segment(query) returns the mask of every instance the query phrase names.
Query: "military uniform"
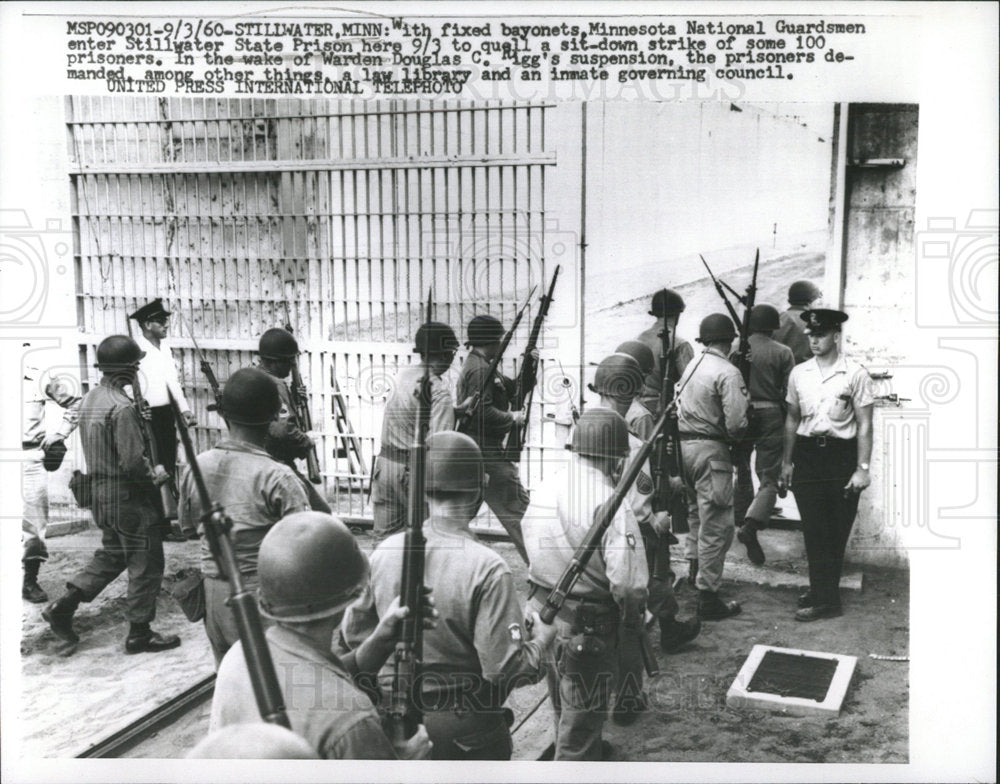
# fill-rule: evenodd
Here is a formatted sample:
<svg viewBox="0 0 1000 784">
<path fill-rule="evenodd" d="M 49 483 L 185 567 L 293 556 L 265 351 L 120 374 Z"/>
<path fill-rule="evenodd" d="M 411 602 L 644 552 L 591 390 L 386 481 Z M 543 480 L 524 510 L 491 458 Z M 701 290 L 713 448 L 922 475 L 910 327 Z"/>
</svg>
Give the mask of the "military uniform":
<svg viewBox="0 0 1000 784">
<path fill-rule="evenodd" d="M 313 442 L 310 436 L 301 430 L 293 414 L 294 408 L 290 389 L 283 379 L 273 376 L 275 380 L 281 404 L 278 420 L 270 424 L 266 444 L 267 453 L 290 468 L 298 478 L 313 510 L 331 513 L 331 508 L 312 483 L 299 470 L 295 463 L 295 459 L 305 459 L 313 448 Z M 265 367 L 261 366 L 261 370 L 267 372 Z"/>
<path fill-rule="evenodd" d="M 659 326 L 653 326 L 641 333 L 636 339 L 651 348 L 654 361 L 653 368 L 644 378 L 643 388 L 638 400 L 650 412 L 655 416 L 660 404 L 660 397 L 664 372 L 660 362 L 660 354 L 662 350 L 662 343 L 660 335 L 663 327 Z M 692 347 L 688 341 L 678 337 L 674 345 L 675 378 L 679 378 L 683 373 L 695 354 Z"/>
<path fill-rule="evenodd" d="M 677 409 L 683 467 L 686 480 L 697 495 L 698 515 L 689 521 L 689 557 L 697 558 L 699 563 L 696 585 L 702 591 L 718 592 L 721 583 L 725 557 L 734 537 L 733 492 L 733 465 L 728 444 L 741 438 L 746 430 L 748 404 L 747 391 L 739 371 L 716 348 L 706 348 L 698 363 L 689 364 L 677 386 Z"/>
<path fill-rule="evenodd" d="M 82 445 L 92 483 L 93 503 L 91 510 L 96 524 L 102 532 L 102 545 L 82 571 L 68 581 L 69 587 L 78 589 L 84 602 L 90 602 L 111 582 L 127 569 L 129 578 L 125 615 L 132 624 L 148 624 L 153 620 L 164 568 L 161 521 L 158 505 L 158 492 L 152 481 L 152 468 L 143 450 L 140 418 L 133 400 L 106 376 L 83 399 L 80 409 L 80 432 Z"/>
<path fill-rule="evenodd" d="M 422 364 L 417 363 L 401 369 L 396 377 L 385 409 L 381 437 L 381 449 L 374 468 L 371 497 L 374 516 L 374 534 L 377 539 L 383 539 L 404 527 L 408 517 L 408 489 L 409 451 L 413 442 L 416 415 L 419 401 L 416 395 L 424 372 Z M 454 429 L 454 411 L 451 393 L 443 379 L 432 372 L 429 376 L 431 396 L 431 415 L 428 434 Z"/>
<path fill-rule="evenodd" d="M 504 702 L 514 687 L 537 682 L 544 674 L 542 651 L 539 641 L 529 640 L 522 626 L 524 617 L 510 568 L 498 554 L 478 541 L 470 531 L 436 526 L 432 516 L 423 527 L 426 538 L 425 585 L 430 588 L 440 620 L 437 627 L 423 632 L 422 695 L 423 720 L 433 744 L 433 758 L 457 760 L 509 760 L 513 747 Z M 342 628 L 345 643 L 353 649 L 369 636 L 394 599 L 400 595 L 406 533 L 401 532 L 385 540 L 372 554 L 370 583 L 360 599 L 348 610 Z M 383 671 L 382 682 L 391 682 L 392 662 Z"/>
<path fill-rule="evenodd" d="M 308 510 L 310 506 L 300 481 L 287 466 L 276 461 L 262 449 L 246 442 L 225 438 L 211 449 L 198 455 L 198 461 L 211 499 L 222 506 L 233 522 L 231 534 L 241 574 L 248 589 L 255 589 L 257 584 L 257 558 L 260 544 L 270 527 L 287 514 Z M 232 611 L 227 605 L 230 591 L 228 582 L 218 569 L 199 521 L 204 512 L 191 472 L 184 468 L 180 484 L 180 523 L 182 530 L 189 532 L 197 527 L 202 536 L 201 552 L 206 598 L 205 628 L 218 666 L 226 652 L 240 637 Z"/>
<path fill-rule="evenodd" d="M 801 414 L 796 434 L 793 456 L 794 470 L 792 490 L 801 515 L 805 543 L 809 565 L 810 593 L 815 604 L 840 609 L 839 584 L 846 547 L 857 511 L 859 496 L 855 493 L 845 493 L 844 489 L 855 470 L 858 458 L 857 409 L 872 405 L 874 400 L 871 379 L 865 367 L 841 355 L 831 368 L 822 369 L 815 358 L 794 367 L 789 379 L 787 403 Z"/>
<path fill-rule="evenodd" d="M 779 327 L 772 335 L 774 340 L 788 347 L 792 352 L 796 366 L 812 358 L 812 352 L 809 346 L 808 338 L 803 330 L 803 323 L 800 316 L 807 308 L 793 305 L 779 315 Z"/>
<path fill-rule="evenodd" d="M 398 757 L 381 726 L 379 717 L 370 699 L 356 684 L 338 657 L 330 651 L 321 651 L 306 637 L 280 625 L 267 629 L 266 638 L 292 730 L 306 740 L 323 759 L 359 759 L 392 760 Z M 229 650 L 219 667 L 212 704 L 209 733 L 233 724 L 261 721 L 246 663 L 242 643 L 237 641 Z"/>
<path fill-rule="evenodd" d="M 597 551 L 592 556 L 555 621 L 557 629 L 555 657 L 548 664 L 547 679 L 556 722 L 556 760 L 601 760 L 601 732 L 617 670 L 618 629 L 622 615 L 638 615 L 647 600 L 648 571 L 637 521 L 626 500 L 618 510 Z M 529 559 L 529 578 L 533 587 L 528 609 L 540 610 L 548 593 L 557 582 L 593 523 L 595 509 L 610 497 L 614 488 L 609 478 L 578 456 L 573 454 L 566 474 L 549 479 L 535 494 L 524 520 Z"/>
<path fill-rule="evenodd" d="M 519 478 L 517 466 L 505 457 L 504 440 L 514 422 L 508 407 L 515 383 L 497 371 L 487 385 L 478 409 L 460 430 L 475 440 L 482 451 L 484 469 L 489 479 L 483 498 L 506 530 L 522 557 L 528 560 L 522 530 L 522 521 L 530 499 Z M 464 401 L 481 389 L 490 363 L 478 348 L 473 348 L 465 360 L 457 383 L 456 396 L 459 401 Z"/>
<path fill-rule="evenodd" d="M 749 426 L 746 437 L 755 450 L 755 468 L 759 482 L 758 492 L 754 496 L 748 461 L 740 465 L 735 500 L 735 522 L 741 526 L 745 519 L 751 519 L 762 528 L 770 520 L 777 498 L 777 483 L 781 467 L 784 426 L 784 403 L 789 375 L 795 363 L 791 350 L 786 346 L 761 333 L 755 333 L 749 337 L 752 359 L 749 388 L 750 408 Z"/>
</svg>

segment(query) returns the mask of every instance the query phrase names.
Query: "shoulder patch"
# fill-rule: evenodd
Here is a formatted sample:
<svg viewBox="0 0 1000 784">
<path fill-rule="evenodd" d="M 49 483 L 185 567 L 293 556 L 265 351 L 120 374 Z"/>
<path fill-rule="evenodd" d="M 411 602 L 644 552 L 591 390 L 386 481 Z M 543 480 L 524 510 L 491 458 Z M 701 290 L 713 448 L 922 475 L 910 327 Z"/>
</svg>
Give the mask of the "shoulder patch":
<svg viewBox="0 0 1000 784">
<path fill-rule="evenodd" d="M 644 472 L 640 471 L 636 480 L 636 487 L 639 493 L 643 495 L 648 495 L 652 493 L 654 489 L 652 479 Z"/>
<path fill-rule="evenodd" d="M 512 642 L 518 643 L 522 641 L 522 633 L 520 625 L 517 623 L 513 623 L 508 626 L 508 632 Z"/>
<path fill-rule="evenodd" d="M 629 532 L 630 533 L 626 533 L 626 541 L 630 549 L 635 550 L 636 546 L 636 539 L 633 533 Z"/>
</svg>

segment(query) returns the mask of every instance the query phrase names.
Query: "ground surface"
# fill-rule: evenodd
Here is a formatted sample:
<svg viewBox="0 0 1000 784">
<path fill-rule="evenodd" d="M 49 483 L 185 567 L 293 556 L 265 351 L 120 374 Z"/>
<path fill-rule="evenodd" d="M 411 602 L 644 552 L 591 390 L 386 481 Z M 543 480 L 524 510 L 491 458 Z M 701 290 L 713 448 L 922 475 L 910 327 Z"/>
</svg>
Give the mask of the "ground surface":
<svg viewBox="0 0 1000 784">
<path fill-rule="evenodd" d="M 617 758 L 636 761 L 899 762 L 907 761 L 908 663 L 871 660 L 869 653 L 906 656 L 908 652 L 908 573 L 865 568 L 863 591 L 845 590 L 845 617 L 802 625 L 791 618 L 798 589 L 787 584 L 803 581 L 795 532 L 769 530 L 762 537 L 773 562 L 765 570 L 749 568 L 737 543 L 731 553 L 730 573 L 744 581 L 730 583 L 725 593 L 743 602 L 744 612 L 737 618 L 708 624 L 686 652 L 659 657 L 662 675 L 647 684 L 653 708 L 629 729 L 606 723 L 605 736 L 617 746 Z M 122 613 L 125 585 L 123 577 L 78 613 L 76 625 L 83 639 L 75 655 L 59 656 L 60 645 L 40 616 L 40 606 L 24 604 L 22 655 L 24 698 L 21 714 L 26 756 L 70 757 L 212 672 L 212 659 L 201 625 L 188 623 L 169 594 L 162 594 L 156 628 L 181 634 L 185 641 L 179 649 L 155 655 L 125 656 L 122 649 L 125 624 Z M 725 707 L 725 693 L 753 645 L 759 643 L 858 656 L 858 666 L 840 717 L 828 720 L 734 711 Z M 209 707 L 205 704 L 128 755 L 152 758 L 180 758 L 206 731 Z M 50 539 L 53 557 L 42 573 L 42 584 L 53 596 L 98 543 L 95 531 Z M 515 759 L 534 759 L 551 740 L 551 710 L 546 700 L 515 734 Z M 545 690 L 537 685 L 515 693 L 510 700 L 519 724 L 538 703 Z M 196 545 L 167 543 L 167 575 L 197 560 Z M 526 573 L 511 544 L 494 545 L 511 565 L 521 586 Z M 682 616 L 693 611 L 694 593 L 681 589 Z M 786 584 L 781 587 L 750 582 L 761 579 Z"/>
</svg>

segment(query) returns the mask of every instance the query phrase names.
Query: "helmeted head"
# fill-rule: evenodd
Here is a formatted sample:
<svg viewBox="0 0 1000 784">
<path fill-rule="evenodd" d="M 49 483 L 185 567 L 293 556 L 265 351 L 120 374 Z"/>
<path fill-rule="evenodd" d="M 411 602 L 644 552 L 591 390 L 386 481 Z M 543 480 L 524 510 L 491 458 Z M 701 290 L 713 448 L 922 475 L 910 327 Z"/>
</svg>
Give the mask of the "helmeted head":
<svg viewBox="0 0 1000 784">
<path fill-rule="evenodd" d="M 625 354 L 635 359 L 639 364 L 641 370 L 644 375 L 648 375 L 654 368 L 655 361 L 652 349 L 643 342 L 636 340 L 628 340 L 619 345 L 615 350 L 615 354 Z"/>
<path fill-rule="evenodd" d="M 275 724 L 260 722 L 248 722 L 228 725 L 210 734 L 200 742 L 185 756 L 189 759 L 319 759 L 317 751 L 303 738 L 290 730 Z"/>
<path fill-rule="evenodd" d="M 638 395 L 642 388 L 644 376 L 638 362 L 631 356 L 615 353 L 602 360 L 596 370 L 593 383 L 588 385 L 593 392 L 609 397 L 618 402 L 629 403 Z"/>
<path fill-rule="evenodd" d="M 258 353 L 262 358 L 273 359 L 288 359 L 296 357 L 299 352 L 297 341 L 291 333 L 281 328 L 271 328 L 262 334 L 259 340 Z"/>
<path fill-rule="evenodd" d="M 453 329 L 448 325 L 441 322 L 430 321 L 423 324 L 417 329 L 414 339 L 415 344 L 414 351 L 422 355 L 454 353 L 460 345 Z"/>
<path fill-rule="evenodd" d="M 124 335 L 112 335 L 102 340 L 97 349 L 95 367 L 105 372 L 118 372 L 137 367 L 139 362 L 146 354 L 131 337 Z"/>
<path fill-rule="evenodd" d="M 804 280 L 799 280 L 790 285 L 787 296 L 789 304 L 793 306 L 807 307 L 814 301 L 822 296 L 820 289 L 810 281 Z"/>
<path fill-rule="evenodd" d="M 729 341 L 730 343 L 736 338 L 736 332 L 734 324 L 728 315 L 720 313 L 715 313 L 707 316 L 700 322 L 698 342 L 704 344 Z"/>
<path fill-rule="evenodd" d="M 429 494 L 448 492 L 480 491 L 486 483 L 482 471 L 482 454 L 480 448 L 470 436 L 453 431 L 441 431 L 428 436 L 426 443 L 425 491 Z"/>
<path fill-rule="evenodd" d="M 591 408 L 582 413 L 573 432 L 570 447 L 574 453 L 589 457 L 619 459 L 624 457 L 629 452 L 629 446 L 627 425 L 623 417 L 611 409 Z"/>
<path fill-rule="evenodd" d="M 275 420 L 281 408 L 281 403 L 276 381 L 271 375 L 257 368 L 241 368 L 233 373 L 225 383 L 222 394 L 221 413 L 229 423 L 254 426 L 264 426 Z"/>
<path fill-rule="evenodd" d="M 755 305 L 750 314 L 749 325 L 751 332 L 770 332 L 779 328 L 780 324 L 780 317 L 776 308 L 766 304 Z"/>
<path fill-rule="evenodd" d="M 482 347 L 501 341 L 505 333 L 502 323 L 494 317 L 489 315 L 477 315 L 471 319 L 467 327 L 467 336 L 466 345 L 473 347 Z"/>
<path fill-rule="evenodd" d="M 317 511 L 302 511 L 285 516 L 268 531 L 261 544 L 258 559 L 259 590 L 258 595 L 261 614 L 269 619 L 289 623 L 302 623 L 328 618 L 343 612 L 360 594 L 368 580 L 369 564 L 351 531 L 335 516 Z"/>
<path fill-rule="evenodd" d="M 658 318 L 663 317 L 678 316 L 685 310 L 686 306 L 684 301 L 680 294 L 671 289 L 665 288 L 656 292 L 653 296 L 650 309 L 649 314 Z"/>
</svg>

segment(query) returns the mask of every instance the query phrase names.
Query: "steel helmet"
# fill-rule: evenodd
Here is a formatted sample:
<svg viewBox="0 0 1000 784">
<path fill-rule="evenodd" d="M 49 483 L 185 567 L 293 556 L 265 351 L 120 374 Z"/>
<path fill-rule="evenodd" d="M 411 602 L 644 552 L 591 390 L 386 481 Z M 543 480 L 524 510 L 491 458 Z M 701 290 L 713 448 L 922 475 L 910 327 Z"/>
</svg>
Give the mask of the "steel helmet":
<svg viewBox="0 0 1000 784">
<path fill-rule="evenodd" d="M 631 400 L 641 391 L 644 377 L 638 362 L 630 356 L 622 354 L 612 354 L 601 361 L 597 368 L 593 383 L 589 386 L 592 391 L 611 397 L 617 400 Z"/>
<path fill-rule="evenodd" d="M 414 351 L 422 355 L 433 354 L 445 354 L 458 350 L 459 342 L 451 327 L 441 322 L 430 321 L 421 325 L 417 330 L 414 338 L 415 346 Z"/>
<path fill-rule="evenodd" d="M 468 436 L 454 431 L 442 431 L 427 437 L 426 446 L 425 491 L 480 491 L 484 486 L 483 467 L 481 450 L 474 440 Z"/>
<path fill-rule="evenodd" d="M 102 340 L 97 349 L 95 367 L 99 368 L 112 367 L 123 367 L 137 362 L 143 358 L 146 354 L 131 337 L 124 335 L 113 335 Z"/>
<path fill-rule="evenodd" d="M 663 316 L 678 315 L 684 311 L 686 306 L 682 297 L 675 290 L 665 288 L 656 292 L 653 297 L 649 314 L 658 318 Z"/>
<path fill-rule="evenodd" d="M 801 280 L 795 282 L 789 287 L 787 296 L 789 304 L 796 306 L 806 306 L 823 295 L 818 287 L 810 281 Z"/>
<path fill-rule="evenodd" d="M 262 335 L 259 341 L 258 353 L 263 357 L 270 358 L 294 358 L 299 352 L 299 348 L 295 337 L 285 329 L 279 328 L 271 328 Z"/>
<path fill-rule="evenodd" d="M 368 580 L 369 563 L 349 529 L 335 516 L 317 511 L 304 511 L 287 515 L 272 527 L 262 541 L 258 555 L 259 602 L 262 615 L 270 619 L 292 622 L 304 622 L 329 617 L 344 609 L 359 596 Z"/>
<path fill-rule="evenodd" d="M 489 315 L 479 315 L 472 318 L 468 324 L 466 345 L 474 347 L 486 345 L 500 341 L 505 333 L 502 323 L 494 317 Z"/>
<path fill-rule="evenodd" d="M 577 422 L 571 440 L 571 450 L 577 454 L 598 457 L 620 458 L 629 452 L 629 446 L 627 425 L 623 417 L 611 409 L 595 408 L 584 411 Z"/>
<path fill-rule="evenodd" d="M 272 422 L 280 410 L 281 404 L 276 380 L 269 374 L 257 368 L 241 368 L 233 373 L 225 383 L 222 394 L 222 404 L 220 413 L 231 423 L 250 425 L 263 425 Z"/>
<path fill-rule="evenodd" d="M 639 364 L 641 370 L 644 375 L 648 374 L 653 370 L 655 362 L 652 349 L 643 342 L 636 340 L 630 340 L 624 342 L 615 349 L 615 353 L 621 354 L 625 354 L 634 358 Z"/>
<path fill-rule="evenodd" d="M 700 324 L 698 341 L 702 343 L 717 341 L 733 340 L 736 336 L 736 331 L 732 321 L 729 316 L 720 313 L 716 313 L 705 317 Z"/>
<path fill-rule="evenodd" d="M 780 325 L 780 318 L 777 309 L 767 304 L 755 305 L 751 312 L 749 320 L 749 327 L 752 332 L 764 332 L 778 329 Z"/>
</svg>

